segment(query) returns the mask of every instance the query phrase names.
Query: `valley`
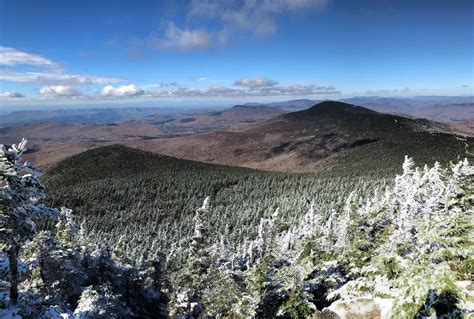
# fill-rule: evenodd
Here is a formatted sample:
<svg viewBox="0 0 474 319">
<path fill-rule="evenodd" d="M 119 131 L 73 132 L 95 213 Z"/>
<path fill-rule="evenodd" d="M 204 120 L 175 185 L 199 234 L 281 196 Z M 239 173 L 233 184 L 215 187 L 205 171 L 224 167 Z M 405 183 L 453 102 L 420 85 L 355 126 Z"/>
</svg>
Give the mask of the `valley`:
<svg viewBox="0 0 474 319">
<path fill-rule="evenodd" d="M 40 120 L 30 121 L 26 116 L 26 122 L 12 124 L 0 129 L 0 138 L 6 143 L 13 143 L 28 132 L 30 143 L 30 149 L 27 158 L 35 162 L 44 169 L 67 157 L 92 148 L 116 143 L 140 146 L 143 141 L 154 140 L 220 130 L 228 130 L 233 131 L 243 129 L 284 113 L 285 111 L 275 108 L 260 106 L 249 107 L 235 106 L 229 109 L 208 111 L 196 113 L 189 112 L 180 113 L 176 111 L 169 112 L 165 109 L 152 109 L 146 112 L 141 109 L 112 111 L 106 110 L 98 110 L 98 113 L 90 111 L 93 115 L 81 117 L 73 111 L 65 112 L 61 111 L 46 114 L 51 117 Z M 97 123 L 108 119 L 113 122 Z M 138 117 L 139 119 L 128 119 L 131 117 Z"/>
</svg>

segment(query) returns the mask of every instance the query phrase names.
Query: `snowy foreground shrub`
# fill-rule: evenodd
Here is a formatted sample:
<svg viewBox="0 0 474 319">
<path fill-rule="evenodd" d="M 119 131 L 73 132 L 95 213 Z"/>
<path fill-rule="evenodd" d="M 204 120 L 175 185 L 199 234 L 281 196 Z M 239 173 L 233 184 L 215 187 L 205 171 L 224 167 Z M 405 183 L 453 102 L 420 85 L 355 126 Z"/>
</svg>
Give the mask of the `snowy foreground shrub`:
<svg viewBox="0 0 474 319">
<path fill-rule="evenodd" d="M 164 296 L 160 293 L 161 285 L 161 267 L 159 261 L 149 260 L 139 269 L 130 266 L 126 260 L 119 257 L 106 246 L 95 245 L 88 242 L 86 228 L 77 226 L 72 211 L 66 208 L 58 209 L 47 207 L 42 204 L 45 188 L 38 179 L 39 172 L 29 163 L 21 162 L 21 155 L 26 149 L 26 139 L 19 144 L 7 148 L 0 144 L 0 239 L 0 318 L 85 318 L 119 318 L 164 316 Z M 37 231 L 37 224 L 43 224 L 45 230 Z"/>
<path fill-rule="evenodd" d="M 474 170 L 467 160 L 443 169 L 438 163 L 431 168 L 416 169 L 411 158 L 406 158 L 401 175 L 397 176 L 394 185 L 366 200 L 353 193 L 349 194 L 342 211 L 316 212 L 313 204 L 298 225 L 286 225 L 279 222 L 278 211 L 260 221 L 257 239 L 245 243 L 237 252 L 231 253 L 225 247 L 225 239 L 220 244 L 210 245 L 206 240 L 206 214 L 213 213 L 207 202 L 196 214 L 196 227 L 187 267 L 174 274 L 176 285 L 172 294 L 171 313 L 180 318 L 202 317 L 263 318 L 331 318 L 332 310 L 343 317 L 342 306 L 346 316 L 351 317 L 347 312 L 351 302 L 357 304 L 354 308 L 376 307 L 376 316 L 384 318 L 407 318 L 436 316 L 450 318 L 460 318 L 469 313 L 469 291 L 464 289 L 472 284 L 473 262 Z M 363 311 L 359 318 L 374 315 Z M 182 276 L 192 276 L 181 282 Z M 460 285 L 464 279 L 468 284 Z"/>
</svg>

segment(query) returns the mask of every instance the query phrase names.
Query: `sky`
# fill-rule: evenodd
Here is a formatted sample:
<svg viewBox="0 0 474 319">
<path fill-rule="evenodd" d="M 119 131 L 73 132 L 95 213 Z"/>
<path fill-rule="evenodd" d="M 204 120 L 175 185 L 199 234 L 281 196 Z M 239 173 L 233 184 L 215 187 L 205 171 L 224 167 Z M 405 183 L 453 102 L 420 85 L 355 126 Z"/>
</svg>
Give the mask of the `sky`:
<svg viewBox="0 0 474 319">
<path fill-rule="evenodd" d="M 474 2 L 469 0 L 228 0 L 163 1 L 135 0 L 0 0 L 0 107 L 7 108 L 24 105 L 66 105 L 112 103 L 126 105 L 146 101 L 158 105 L 227 104 L 246 101 L 275 101 L 295 98 L 330 99 L 359 96 L 472 95 L 474 82 Z"/>
</svg>

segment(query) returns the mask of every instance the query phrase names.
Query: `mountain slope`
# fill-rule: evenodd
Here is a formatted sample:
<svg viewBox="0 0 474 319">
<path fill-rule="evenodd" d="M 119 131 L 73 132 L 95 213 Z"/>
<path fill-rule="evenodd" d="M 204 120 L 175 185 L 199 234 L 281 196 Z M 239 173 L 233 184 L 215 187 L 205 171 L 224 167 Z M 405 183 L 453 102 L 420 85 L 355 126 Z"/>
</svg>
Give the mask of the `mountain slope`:
<svg viewBox="0 0 474 319">
<path fill-rule="evenodd" d="M 178 159 L 117 145 L 110 145 L 81 153 L 62 161 L 47 171 L 44 181 L 47 187 L 48 201 L 50 205 L 71 207 L 87 224 L 91 236 L 100 242 L 108 242 L 113 246 L 118 245 L 118 240 L 123 236 L 129 240 L 127 248 L 136 247 L 131 254 L 137 257 L 146 252 L 161 249 L 165 251 L 174 245 L 186 244 L 192 230 L 194 211 L 206 196 L 212 196 L 213 213 L 208 222 L 214 226 L 211 234 L 212 242 L 218 242 L 221 235 L 226 233 L 231 244 L 236 245 L 256 235 L 257 226 L 261 216 L 271 214 L 279 206 L 282 220 L 294 220 L 308 209 L 308 198 L 317 198 L 316 206 L 322 211 L 329 211 L 342 205 L 348 192 L 356 189 L 363 193 L 368 193 L 385 184 L 386 172 L 362 174 L 347 171 L 343 174 L 328 171 L 317 174 L 290 174 L 270 172 L 202 163 Z M 140 239 L 134 235 L 144 234 Z"/>
<path fill-rule="evenodd" d="M 370 169 L 376 166 L 382 169 L 398 165 L 405 155 L 414 156 L 419 163 L 431 163 L 435 161 L 448 161 L 471 156 L 469 150 L 474 141 L 472 138 L 460 139 L 454 135 L 440 132 L 448 129 L 443 125 L 420 119 L 412 119 L 380 113 L 361 107 L 339 102 L 325 101 L 303 111 L 288 113 L 241 132 L 215 132 L 165 140 L 147 142 L 142 146 L 159 153 L 200 161 L 278 171 L 297 172 L 318 170 L 331 165 L 336 166 L 347 165 L 364 167 Z"/>
</svg>

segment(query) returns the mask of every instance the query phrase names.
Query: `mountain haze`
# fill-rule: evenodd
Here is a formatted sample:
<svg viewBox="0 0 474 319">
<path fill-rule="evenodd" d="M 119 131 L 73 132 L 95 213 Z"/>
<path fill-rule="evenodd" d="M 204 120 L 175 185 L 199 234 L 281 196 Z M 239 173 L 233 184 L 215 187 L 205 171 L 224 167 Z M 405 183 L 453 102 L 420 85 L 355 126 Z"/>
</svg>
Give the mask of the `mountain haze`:
<svg viewBox="0 0 474 319">
<path fill-rule="evenodd" d="M 14 143 L 26 135 L 30 142 L 30 150 L 27 155 L 28 159 L 45 168 L 67 157 L 89 149 L 111 144 L 139 144 L 143 141 L 160 139 L 214 131 L 239 131 L 285 113 L 285 111 L 274 107 L 237 105 L 230 108 L 210 111 L 199 110 L 183 112 L 165 113 L 164 109 L 151 109 L 147 110 L 143 108 L 117 109 L 71 110 L 46 111 L 40 112 L 39 119 L 32 121 L 34 114 L 23 112 L 14 113 L 3 121 L 18 120 L 19 123 L 11 124 L 0 129 L 0 139 L 5 143 Z"/>
</svg>

